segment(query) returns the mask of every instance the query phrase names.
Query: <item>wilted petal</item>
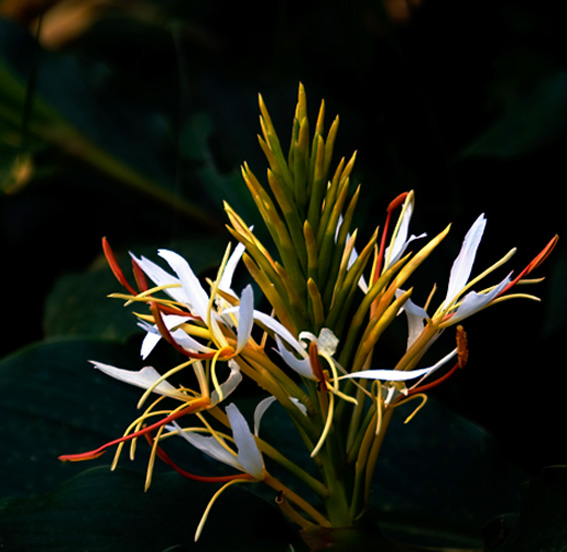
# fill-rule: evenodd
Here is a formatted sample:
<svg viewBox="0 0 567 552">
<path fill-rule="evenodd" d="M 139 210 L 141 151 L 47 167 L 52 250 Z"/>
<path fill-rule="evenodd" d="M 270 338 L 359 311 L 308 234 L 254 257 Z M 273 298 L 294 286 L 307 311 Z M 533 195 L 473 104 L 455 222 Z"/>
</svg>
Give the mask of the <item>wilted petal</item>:
<svg viewBox="0 0 567 552">
<path fill-rule="evenodd" d="M 138 371 L 134 371 L 122 369 L 95 361 L 90 361 L 97 369 L 110 376 L 120 381 L 139 387 L 143 389 L 147 389 L 153 385 L 161 376 L 152 366 L 145 367 Z M 166 381 L 162 381 L 152 390 L 156 393 L 185 401 L 188 397 Z"/>
<path fill-rule="evenodd" d="M 459 254 L 453 264 L 450 275 L 447 294 L 443 308 L 447 308 L 458 296 L 467 283 L 469 279 L 472 268 L 481 239 L 486 225 L 486 220 L 484 214 L 481 214 L 473 224 L 465 237 Z"/>
<path fill-rule="evenodd" d="M 226 407 L 226 411 L 232 430 L 233 436 L 238 452 L 237 460 L 246 472 L 258 479 L 262 479 L 264 467 L 262 457 L 258 448 L 255 440 L 245 419 L 238 409 L 233 403 Z"/>
</svg>

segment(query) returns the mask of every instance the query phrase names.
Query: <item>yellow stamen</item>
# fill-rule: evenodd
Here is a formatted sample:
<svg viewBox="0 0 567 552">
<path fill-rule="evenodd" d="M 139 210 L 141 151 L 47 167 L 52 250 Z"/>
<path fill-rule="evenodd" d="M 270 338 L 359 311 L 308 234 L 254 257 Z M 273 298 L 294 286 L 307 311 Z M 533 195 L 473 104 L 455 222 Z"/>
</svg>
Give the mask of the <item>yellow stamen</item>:
<svg viewBox="0 0 567 552">
<path fill-rule="evenodd" d="M 226 483 L 218 490 L 215 493 L 209 502 L 205 510 L 197 528 L 195 535 L 195 543 L 199 538 L 204 526 L 210 511 L 213 505 L 223 492 L 229 487 L 237 483 L 254 482 L 253 480 L 243 479 L 235 479 Z"/>
<path fill-rule="evenodd" d="M 334 405 L 334 397 L 333 393 L 328 393 L 329 401 L 327 415 L 325 425 L 322 433 L 317 444 L 311 453 L 312 458 L 316 456 L 321 449 L 331 428 L 332 423 L 333 419 Z"/>
<path fill-rule="evenodd" d="M 137 408 L 139 409 L 156 387 L 168 378 L 174 374 L 180 371 L 195 362 L 195 358 L 190 360 L 175 367 L 159 377 L 152 385 L 148 387 L 139 400 L 137 404 Z"/>
</svg>

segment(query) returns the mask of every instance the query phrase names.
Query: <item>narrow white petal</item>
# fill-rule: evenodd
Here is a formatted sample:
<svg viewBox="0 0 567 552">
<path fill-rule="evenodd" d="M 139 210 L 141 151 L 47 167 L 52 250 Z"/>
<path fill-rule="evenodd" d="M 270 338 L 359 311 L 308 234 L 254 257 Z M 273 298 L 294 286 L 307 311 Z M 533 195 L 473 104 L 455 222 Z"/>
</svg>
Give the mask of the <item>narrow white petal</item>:
<svg viewBox="0 0 567 552">
<path fill-rule="evenodd" d="M 260 424 L 263 416 L 267 410 L 277 399 L 273 396 L 269 396 L 259 402 L 256 407 L 254 411 L 254 433 L 257 437 L 259 434 Z M 307 409 L 303 403 L 298 399 L 294 397 L 290 397 L 291 402 L 299 409 L 304 416 L 307 416 Z"/>
<path fill-rule="evenodd" d="M 255 440 L 245 419 L 238 409 L 233 403 L 226 407 L 226 411 L 232 430 L 234 439 L 238 452 L 238 461 L 244 470 L 251 475 L 258 479 L 263 479 L 263 460 Z"/>
<path fill-rule="evenodd" d="M 167 261 L 170 266 L 178 276 L 184 291 L 188 299 L 190 308 L 205 321 L 207 318 L 209 297 L 203 288 L 200 282 L 194 273 L 189 264 L 181 255 L 169 250 L 161 249 L 157 253 Z"/>
<path fill-rule="evenodd" d="M 141 344 L 140 353 L 142 360 L 146 360 L 146 359 L 153 350 L 157 344 L 161 339 L 161 335 L 157 332 L 153 332 L 148 330 Z M 147 328 L 138 323 L 138 325 L 145 329 Z"/>
<path fill-rule="evenodd" d="M 94 361 L 90 361 L 95 368 L 112 377 L 120 381 L 139 387 L 143 389 L 147 389 L 155 383 L 161 376 L 153 367 L 147 366 L 138 371 L 134 371 L 117 368 L 112 366 Z M 152 390 L 158 394 L 163 395 L 182 400 L 186 400 L 187 396 L 179 391 L 173 386 L 166 381 L 162 381 Z"/>
<path fill-rule="evenodd" d="M 253 290 L 251 285 L 247 285 L 244 289 L 241 296 L 238 312 L 237 347 L 237 352 L 240 352 L 246 344 L 250 338 L 251 333 L 254 321 L 254 305 Z"/>
<path fill-rule="evenodd" d="M 228 451 L 219 443 L 215 437 L 211 436 L 206 436 L 196 432 L 182 431 L 182 429 L 175 421 L 173 424 L 166 426 L 166 429 L 174 431 L 177 430 L 180 436 L 190 443 L 193 446 L 209 456 L 220 462 L 240 470 L 243 470 L 243 468 L 237 459 L 237 457 Z"/>
<path fill-rule="evenodd" d="M 220 385 L 221 392 L 223 399 L 229 396 L 236 388 L 242 380 L 242 376 L 239 368 L 237 363 L 232 360 L 230 360 L 228 364 L 230 369 L 230 373 L 226 381 Z M 211 394 L 211 405 L 215 405 L 220 402 L 220 398 L 216 389 Z"/>
<path fill-rule="evenodd" d="M 356 372 L 342 376 L 338 379 L 350 378 L 373 379 L 383 381 L 405 381 L 417 378 L 429 373 L 434 367 L 423 368 L 423 369 L 408 371 L 402 371 L 383 369 L 365 370 L 358 372 Z"/>
<path fill-rule="evenodd" d="M 382 270 L 383 272 L 400 259 L 407 249 L 410 243 L 415 240 L 427 237 L 427 233 L 423 233 L 417 236 L 411 235 L 409 239 L 399 243 L 396 243 L 391 255 L 392 256 L 388 256 L 389 252 L 390 251 L 386 250 L 386 257 L 389 261 Z"/>
<path fill-rule="evenodd" d="M 277 334 L 275 334 L 275 338 L 277 345 L 277 349 L 286 364 L 295 371 L 302 376 L 315 381 L 316 379 L 313 373 L 309 359 L 306 353 L 302 351 L 303 355 L 303 359 L 298 359 L 294 354 L 287 349 Z"/>
<path fill-rule="evenodd" d="M 228 260 L 219 282 L 219 289 L 226 292 L 230 292 L 231 290 L 233 276 L 236 268 L 245 250 L 245 246 L 241 243 L 238 243 Z"/>
<path fill-rule="evenodd" d="M 456 299 L 463 288 L 468 282 L 472 268 L 480 242 L 486 226 L 486 220 L 484 214 L 481 214 L 473 224 L 466 235 L 459 254 L 453 264 L 450 275 L 447 294 L 443 307 L 446 308 Z"/>
<path fill-rule="evenodd" d="M 263 416 L 267 410 L 277 399 L 273 396 L 269 396 L 260 401 L 257 405 L 254 411 L 254 435 L 258 436 L 260 427 L 261 420 Z"/>
<path fill-rule="evenodd" d="M 429 317 L 424 309 L 415 304 L 410 298 L 404 304 L 401 310 L 406 314 L 408 325 L 407 350 L 412 345 L 422 332 L 425 326 L 425 322 Z M 403 294 L 403 290 L 397 290 L 396 296 Z"/>
<path fill-rule="evenodd" d="M 140 352 L 142 359 L 146 359 L 162 337 L 156 325 L 152 325 L 144 321 L 139 321 L 137 325 L 147 332 L 142 343 Z M 189 316 L 173 315 L 163 315 L 162 318 L 167 329 L 170 330 L 176 326 L 182 324 L 191 318 Z"/>
<path fill-rule="evenodd" d="M 456 323 L 470 316 L 483 308 L 496 298 L 508 284 L 511 280 L 510 276 L 508 276 L 497 286 L 489 291 L 484 293 L 470 292 L 464 296 L 458 307 L 454 312 L 450 319 L 450 324 Z"/>
<path fill-rule="evenodd" d="M 260 311 L 254 310 L 253 316 L 255 320 L 273 332 L 294 349 L 300 355 L 306 356 L 304 345 L 297 340 L 283 325 L 274 318 Z"/>
</svg>

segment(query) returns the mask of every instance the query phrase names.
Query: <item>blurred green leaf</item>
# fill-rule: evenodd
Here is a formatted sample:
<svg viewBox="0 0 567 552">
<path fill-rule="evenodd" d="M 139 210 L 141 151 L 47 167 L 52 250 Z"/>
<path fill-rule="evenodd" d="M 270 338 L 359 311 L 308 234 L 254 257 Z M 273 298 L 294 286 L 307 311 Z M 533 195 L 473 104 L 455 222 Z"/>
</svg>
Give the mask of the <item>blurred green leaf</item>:
<svg viewBox="0 0 567 552">
<path fill-rule="evenodd" d="M 562 466 L 546 467 L 542 474 L 523 485 L 521 510 L 518 515 L 499 516 L 488 525 L 486 531 L 486 552 L 567 552 L 567 525 L 565 521 L 567 517 L 567 466 Z"/>
<path fill-rule="evenodd" d="M 0 496 L 27 495 L 46 491 L 76 472 L 75 467 L 63 464 L 58 459 L 58 455 L 91 449 L 122 434 L 128 423 L 134 418 L 139 394 L 135 389 L 119 384 L 96 370 L 88 363 L 90 359 L 126 367 L 136 367 L 140 364 L 137 352 L 122 345 L 93 340 L 60 339 L 31 345 L 5 358 L 0 361 L 0 414 L 3 422 L 0 426 L 0 439 L 4 447 L 0 464 Z"/>
<path fill-rule="evenodd" d="M 190 219 L 211 230 L 219 230 L 223 227 L 207 211 L 195 194 L 180 195 L 174 188 L 174 160 L 170 156 L 171 169 L 165 171 L 156 152 L 165 149 L 157 138 L 170 140 L 168 126 L 163 124 L 163 115 L 145 106 L 138 106 L 116 94 L 111 97 L 96 94 L 85 70 L 75 56 L 41 51 L 24 29 L 0 19 L 0 49 L 4 59 L 0 59 L 0 128 L 4 141 L 14 147 L 25 146 L 29 140 L 33 144 L 48 144 L 67 155 L 80 160 L 105 176 L 135 192 L 144 195 L 185 215 Z M 35 87 L 28 98 L 28 81 L 34 75 Z"/>
<path fill-rule="evenodd" d="M 543 78 L 530 92 L 518 97 L 508 105 L 506 110 L 496 122 L 475 140 L 461 153 L 461 157 L 476 157 L 481 156 L 510 157 L 528 154 L 540 150 L 567 133 L 567 72 L 561 71 L 549 75 Z"/>
<path fill-rule="evenodd" d="M 143 494 L 138 473 L 122 469 L 111 472 L 104 468 L 92 468 L 80 474 L 53 491 L 34 498 L 0 500 L 0 547 L 14 552 L 32 550 L 71 552 L 86 550 L 90 552 L 108 552 L 134 550 L 138 552 L 195 551 L 207 550 L 230 551 L 274 551 L 289 552 L 292 542 L 295 550 L 301 550 L 297 536 L 286 523 L 279 512 L 260 499 L 235 487 L 227 490 L 214 505 L 199 542 L 193 543 L 196 528 L 207 504 L 217 486 L 185 481 L 176 473 L 157 475 L 149 491 Z"/>
</svg>

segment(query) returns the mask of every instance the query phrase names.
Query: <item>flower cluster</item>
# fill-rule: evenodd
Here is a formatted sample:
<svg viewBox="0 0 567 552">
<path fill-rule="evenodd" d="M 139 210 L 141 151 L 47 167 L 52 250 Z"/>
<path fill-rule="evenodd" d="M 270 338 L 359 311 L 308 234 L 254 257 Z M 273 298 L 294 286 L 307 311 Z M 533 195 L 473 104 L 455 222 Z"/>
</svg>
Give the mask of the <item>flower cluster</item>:
<svg viewBox="0 0 567 552">
<path fill-rule="evenodd" d="M 325 106 L 322 102 L 312 138 L 309 129 L 305 91 L 300 86 L 289 151 L 285 156 L 266 108 L 260 96 L 261 147 L 269 163 L 266 188 L 245 163 L 241 173 L 275 245 L 274 253 L 259 240 L 252 229 L 229 205 L 225 205 L 231 234 L 238 242 L 233 252 L 228 246 L 215 279 L 202 282 L 185 259 L 170 250 L 160 250 L 161 264 L 131 255 L 134 286 L 127 279 L 105 239 L 102 246 L 112 270 L 126 291 L 112 296 L 148 309 L 136 315 L 139 327 L 145 332 L 140 353 L 144 361 L 161 342 L 176 349 L 183 362 L 166 370 L 147 366 L 135 371 L 93 362 L 95 368 L 116 379 L 143 388 L 138 407 L 156 397 L 126 429 L 123 436 L 90 452 L 62 456 L 61 460 L 85 460 L 99 456 L 116 445 L 115 466 L 126 442 L 133 457 L 138 438 L 145 437 L 151 447 L 145 487 L 150 485 L 155 458 L 159 458 L 187 478 L 220 484 L 196 530 L 198 538 L 213 502 L 231 484 L 257 481 L 272 487 L 282 512 L 301 527 L 351 527 L 369 506 L 371 480 L 389 422 L 399 405 L 419 401 L 407 421 L 426 403 L 426 392 L 466 365 L 468 353 L 463 321 L 479 311 L 511 297 L 538 298 L 512 291 L 545 260 L 557 242 L 557 236 L 516 276 L 512 272 L 485 288 L 480 284 L 513 257 L 513 250 L 471 279 L 476 255 L 486 226 L 486 216 L 480 215 L 468 231 L 448 276 L 446 296 L 435 310 L 433 291 L 423 307 L 411 301 L 413 287 L 406 287 L 415 272 L 450 232 L 449 225 L 433 237 L 408 234 L 416 196 L 411 191 L 401 194 L 387 206 L 384 223 L 357 252 L 358 230 L 352 228 L 360 189 L 352 189 L 350 178 L 355 158 L 341 159 L 333 173 L 331 163 L 338 123 L 336 118 L 325 137 L 324 128 Z M 261 418 L 273 402 L 279 402 L 290 417 L 318 473 L 318 477 L 286 458 L 260 432 Z M 220 476 L 197 475 L 182 467 L 162 448 L 168 438 L 177 438 L 237 472 Z M 399 315 L 407 318 L 407 346 L 393 366 L 380 366 L 373 352 L 385 332 Z M 255 407 L 252 429 L 238 407 L 237 388 L 245 377 L 257 383 L 267 394 Z M 251 284 L 237 294 L 231 287 L 238 265 L 243 263 L 269 305 L 270 313 L 258 310 Z M 423 357 L 445 331 L 455 326 L 456 342 L 442 357 L 423 367 Z M 283 483 L 278 470 L 288 471 L 316 500 L 309 500 Z"/>
</svg>

